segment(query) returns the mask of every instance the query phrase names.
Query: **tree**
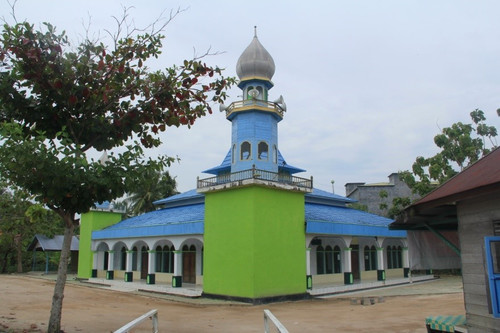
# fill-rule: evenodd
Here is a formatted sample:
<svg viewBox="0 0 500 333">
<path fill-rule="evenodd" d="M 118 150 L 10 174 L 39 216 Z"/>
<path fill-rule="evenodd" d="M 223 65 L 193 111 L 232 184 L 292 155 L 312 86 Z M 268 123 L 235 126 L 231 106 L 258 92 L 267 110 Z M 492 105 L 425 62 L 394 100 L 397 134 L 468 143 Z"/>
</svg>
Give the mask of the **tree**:
<svg viewBox="0 0 500 333">
<path fill-rule="evenodd" d="M 171 177 L 168 171 L 164 172 L 163 173 L 155 170 L 148 170 L 143 174 L 131 195 L 124 200 L 126 202 L 132 216 L 139 215 L 139 214 L 152 211 L 156 209 L 152 202 L 169 197 L 178 193 L 176 189 L 177 184 L 176 183 L 175 177 Z"/>
<path fill-rule="evenodd" d="M 208 66 L 198 58 L 184 61 L 183 66 L 173 66 L 162 71 L 150 71 L 145 62 L 161 54 L 163 36 L 161 32 L 176 13 L 171 14 L 170 19 L 159 27 L 154 23 L 147 30 L 138 30 L 128 24 L 126 12 L 123 20 L 118 20 L 117 34 L 113 36 L 112 47 L 87 38 L 73 48 L 64 32 L 59 34 L 49 22 L 39 29 L 27 22 L 4 24 L 0 40 L 0 138 L 3 143 L 0 148 L 0 172 L 4 178 L 28 192 L 38 201 L 58 214 L 64 221 L 64 237 L 48 326 L 48 332 L 60 332 L 61 316 L 71 239 L 78 222 L 76 214 L 87 212 L 94 204 L 115 199 L 133 191 L 132 187 L 146 170 L 160 171 L 170 163 L 171 159 L 162 155 L 154 160 L 144 158 L 144 149 L 161 145 L 160 133 L 170 126 L 193 125 L 196 119 L 212 112 L 211 104 L 225 101 L 227 89 L 234 83 L 234 79 L 222 77 L 221 69 Z M 125 147 L 118 152 L 111 152 L 105 164 L 88 157 L 89 152 L 111 150 L 118 147 Z"/>
<path fill-rule="evenodd" d="M 42 233 L 48 237 L 52 237 L 58 232 L 62 232 L 62 222 L 60 217 L 38 204 L 33 203 L 25 192 L 19 189 L 3 187 L 6 185 L 0 185 L 0 253 L 4 254 L 0 260 L 1 265 L 0 272 L 14 271 L 22 273 L 26 265 L 26 250 L 27 246 L 36 233 Z M 11 264 L 15 262 L 15 266 Z"/>
<path fill-rule="evenodd" d="M 422 196 L 430 192 L 437 184 L 441 184 L 491 151 L 487 146 L 496 147 L 496 143 L 497 129 L 493 126 L 489 126 L 485 124 L 486 119 L 483 111 L 477 109 L 469 113 L 474 124 L 464 124 L 461 122 L 454 123 L 451 127 L 444 128 L 441 133 L 434 137 L 434 142 L 442 150 L 432 157 L 426 158 L 419 156 L 413 164 L 412 171 L 405 171 L 400 173 L 400 178 L 407 183 L 414 193 Z"/>
</svg>

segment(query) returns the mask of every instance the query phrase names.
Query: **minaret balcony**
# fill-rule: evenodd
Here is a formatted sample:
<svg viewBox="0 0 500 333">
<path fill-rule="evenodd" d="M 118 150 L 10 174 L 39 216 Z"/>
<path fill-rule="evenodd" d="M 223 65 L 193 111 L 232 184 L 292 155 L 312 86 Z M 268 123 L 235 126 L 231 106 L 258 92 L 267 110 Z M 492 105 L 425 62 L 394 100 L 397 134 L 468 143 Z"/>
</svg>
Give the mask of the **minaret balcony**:
<svg viewBox="0 0 500 333">
<path fill-rule="evenodd" d="M 238 112 L 253 111 L 259 111 L 272 113 L 278 116 L 280 120 L 283 119 L 284 114 L 284 110 L 278 103 L 261 100 L 255 99 L 248 99 L 250 100 L 237 101 L 232 103 L 225 108 L 226 114 L 226 118 L 230 119 L 234 114 Z"/>
<path fill-rule="evenodd" d="M 254 168 L 246 170 L 224 174 L 217 176 L 204 179 L 197 179 L 197 191 L 202 193 L 236 187 L 252 185 L 258 185 L 265 186 L 310 193 L 313 188 L 313 178 L 308 179 L 294 176 L 284 173 L 277 173 Z"/>
</svg>

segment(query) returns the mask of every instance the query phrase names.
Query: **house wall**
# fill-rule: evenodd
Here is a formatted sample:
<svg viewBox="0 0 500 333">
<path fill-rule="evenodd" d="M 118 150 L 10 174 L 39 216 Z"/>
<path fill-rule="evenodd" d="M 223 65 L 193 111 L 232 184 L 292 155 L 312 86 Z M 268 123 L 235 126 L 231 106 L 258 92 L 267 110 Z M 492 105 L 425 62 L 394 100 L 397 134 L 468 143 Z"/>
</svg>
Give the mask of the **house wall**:
<svg viewBox="0 0 500 333">
<path fill-rule="evenodd" d="M 493 236 L 493 220 L 500 220 L 500 190 L 499 192 L 471 200 L 460 202 L 457 205 L 459 235 L 461 251 L 462 271 L 467 322 L 469 333 L 482 332 L 499 332 L 500 324 L 500 318 L 494 318 L 491 312 L 489 303 L 490 301 L 487 278 L 487 271 L 485 259 L 484 240 L 484 236 Z"/>
<path fill-rule="evenodd" d="M 304 214 L 304 193 L 259 186 L 250 186 L 206 193 L 204 266 L 203 287 L 206 294 L 230 296 L 254 299 L 277 296 L 301 294 L 306 292 L 306 264 Z"/>
</svg>

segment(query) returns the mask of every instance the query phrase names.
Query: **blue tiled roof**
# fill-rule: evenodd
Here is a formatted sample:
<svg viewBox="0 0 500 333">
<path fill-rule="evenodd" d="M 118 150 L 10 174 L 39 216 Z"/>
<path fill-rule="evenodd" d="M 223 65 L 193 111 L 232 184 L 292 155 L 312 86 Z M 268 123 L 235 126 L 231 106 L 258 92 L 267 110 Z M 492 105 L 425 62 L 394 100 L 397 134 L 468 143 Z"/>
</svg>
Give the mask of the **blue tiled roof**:
<svg viewBox="0 0 500 333">
<path fill-rule="evenodd" d="M 198 203 L 203 202 L 204 200 L 204 195 L 197 192 L 196 189 L 194 189 L 178 194 L 162 199 L 153 202 L 154 205 L 166 205 L 167 207 L 171 205 L 172 206 L 181 202 L 185 202 L 190 201 L 188 202 L 198 201 Z"/>
<path fill-rule="evenodd" d="M 325 191 L 313 188 L 313 192 L 305 195 L 306 202 L 319 203 L 325 204 L 344 205 L 347 203 L 352 203 L 357 201 L 340 195 L 339 195 Z"/>
<path fill-rule="evenodd" d="M 217 175 L 221 172 L 226 171 L 226 172 L 230 171 L 231 165 L 231 148 L 220 165 L 203 171 L 201 172 L 205 173 Z"/>
<path fill-rule="evenodd" d="M 365 236 L 406 237 L 406 232 L 392 231 L 388 229 L 388 225 L 394 221 L 387 218 L 365 212 L 348 207 L 332 206 L 310 203 L 305 204 L 306 233 Z"/>
<path fill-rule="evenodd" d="M 193 205 L 162 209 L 144 214 L 124 220 L 103 230 L 95 231 L 91 234 L 93 239 L 122 238 L 132 237 L 151 236 L 177 235 L 184 234 L 203 234 L 204 230 L 204 203 Z"/>
<path fill-rule="evenodd" d="M 93 240 L 119 238 L 189 234 L 204 234 L 204 195 L 198 194 L 195 189 L 159 201 L 167 204 L 167 208 L 147 213 L 127 219 L 105 229 L 92 232 Z M 306 233 L 313 234 L 368 236 L 406 237 L 406 231 L 390 231 L 387 226 L 393 221 L 387 218 L 343 206 L 350 199 L 320 190 L 314 189 L 312 193 L 306 195 L 305 209 Z M 336 206 L 335 202 L 340 203 Z"/>
</svg>

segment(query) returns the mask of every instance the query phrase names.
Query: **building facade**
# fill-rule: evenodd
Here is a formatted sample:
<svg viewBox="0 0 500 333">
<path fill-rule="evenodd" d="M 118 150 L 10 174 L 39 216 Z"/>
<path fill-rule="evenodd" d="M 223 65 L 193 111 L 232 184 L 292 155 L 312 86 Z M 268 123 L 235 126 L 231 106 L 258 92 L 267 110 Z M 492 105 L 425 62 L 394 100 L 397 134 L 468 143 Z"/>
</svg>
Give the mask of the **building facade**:
<svg viewBox="0 0 500 333">
<path fill-rule="evenodd" d="M 305 171 L 286 162 L 278 147 L 278 123 L 284 118 L 286 106 L 281 96 L 273 101 L 269 99 L 275 67 L 274 60 L 255 35 L 239 59 L 236 70 L 243 99 L 221 107 L 231 125 L 231 141 L 229 149 L 221 164 L 204 171 L 212 177 L 197 180 L 197 188 L 156 202 L 158 210 L 125 220 L 100 229 L 85 224 L 82 217 L 82 231 L 90 230 L 90 247 L 80 251 L 92 252 L 92 264 L 85 269 L 92 276 L 133 282 L 142 278 L 150 284 L 165 283 L 177 288 L 187 284 L 202 284 L 204 296 L 232 298 L 255 303 L 275 299 L 304 297 L 313 284 L 352 284 L 356 281 L 383 281 L 387 278 L 407 276 L 409 266 L 405 231 L 388 231 L 389 219 L 353 209 L 346 206 L 354 200 L 313 188 L 313 178 L 303 178 L 295 175 Z"/>
<path fill-rule="evenodd" d="M 411 199 L 412 201 L 418 198 L 411 190 L 405 182 L 400 179 L 398 173 L 391 173 L 388 177 L 389 182 L 374 183 L 368 184 L 360 182 L 346 183 L 345 188 L 346 196 L 351 199 L 356 200 L 356 202 L 367 207 L 367 211 L 373 214 L 385 216 L 388 210 L 392 205 L 393 199 L 398 197 L 402 198 L 407 197 Z"/>
</svg>

